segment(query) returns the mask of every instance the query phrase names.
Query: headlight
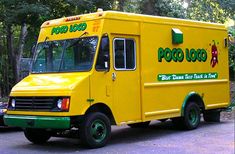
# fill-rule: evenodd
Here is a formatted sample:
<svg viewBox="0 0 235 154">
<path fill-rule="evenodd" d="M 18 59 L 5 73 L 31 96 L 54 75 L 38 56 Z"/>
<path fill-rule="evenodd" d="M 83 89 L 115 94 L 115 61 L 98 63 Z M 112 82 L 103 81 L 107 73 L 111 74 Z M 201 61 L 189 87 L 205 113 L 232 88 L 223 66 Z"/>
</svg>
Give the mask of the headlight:
<svg viewBox="0 0 235 154">
<path fill-rule="evenodd" d="M 58 99 L 57 104 L 58 109 L 61 109 L 62 105 L 62 99 Z"/>
<path fill-rule="evenodd" d="M 11 107 L 15 108 L 15 99 L 12 99 L 11 102 Z"/>
<path fill-rule="evenodd" d="M 69 109 L 70 99 L 68 98 L 61 98 L 63 99 L 58 99 L 57 102 L 57 108 L 61 110 L 62 111 L 68 111 Z"/>
</svg>

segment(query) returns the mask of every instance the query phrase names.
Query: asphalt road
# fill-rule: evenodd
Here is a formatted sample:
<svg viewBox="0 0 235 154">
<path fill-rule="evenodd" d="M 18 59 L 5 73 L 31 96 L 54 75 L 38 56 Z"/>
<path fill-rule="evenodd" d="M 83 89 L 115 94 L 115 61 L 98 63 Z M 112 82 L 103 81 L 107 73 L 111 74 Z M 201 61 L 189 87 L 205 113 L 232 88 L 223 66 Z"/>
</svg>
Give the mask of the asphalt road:
<svg viewBox="0 0 235 154">
<path fill-rule="evenodd" d="M 76 139 L 58 138 L 54 137 L 50 139 L 48 143 L 44 145 L 34 145 L 29 142 L 25 139 L 22 131 L 18 131 L 10 129 L 0 129 L 0 154 L 11 153 L 35 154 L 50 153 L 89 153 L 96 154 L 103 153 L 101 154 L 116 153 L 114 154 L 122 153 L 120 154 L 129 153 L 139 153 L 143 154 L 147 153 L 177 153 L 182 154 L 186 153 L 195 154 L 217 154 L 234 154 L 235 141 L 234 134 L 235 128 L 233 120 L 227 120 L 219 123 L 208 123 L 202 122 L 198 129 L 190 131 L 184 131 L 175 129 L 170 122 L 161 123 L 159 122 L 152 122 L 149 128 L 143 129 L 138 129 L 130 128 L 126 126 L 118 127 L 112 127 L 112 138 L 107 146 L 99 149 L 85 149 L 80 145 L 78 140 Z"/>
</svg>

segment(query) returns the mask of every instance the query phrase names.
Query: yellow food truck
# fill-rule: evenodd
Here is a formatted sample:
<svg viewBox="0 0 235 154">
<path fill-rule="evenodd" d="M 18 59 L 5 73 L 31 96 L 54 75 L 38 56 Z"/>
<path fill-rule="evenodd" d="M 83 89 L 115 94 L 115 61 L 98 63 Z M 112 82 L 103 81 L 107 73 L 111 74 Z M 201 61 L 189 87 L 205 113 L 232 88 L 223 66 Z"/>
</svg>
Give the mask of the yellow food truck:
<svg viewBox="0 0 235 154">
<path fill-rule="evenodd" d="M 131 127 L 147 127 L 151 120 L 162 120 L 171 119 L 174 124 L 188 130 L 198 128 L 201 113 L 206 121 L 220 121 L 220 111 L 230 106 L 229 93 L 228 46 L 228 35 L 225 26 L 221 24 L 210 23 L 179 19 L 110 11 L 98 11 L 94 13 L 68 17 L 47 21 L 42 24 L 30 75 L 14 86 L 10 94 L 8 110 L 4 118 L 6 124 L 12 126 L 23 127 L 26 138 L 33 143 L 40 144 L 48 141 L 50 137 L 63 131 L 76 130 L 82 143 L 91 148 L 103 147 L 108 141 L 111 135 L 111 125 L 122 125 L 126 124 Z"/>
</svg>

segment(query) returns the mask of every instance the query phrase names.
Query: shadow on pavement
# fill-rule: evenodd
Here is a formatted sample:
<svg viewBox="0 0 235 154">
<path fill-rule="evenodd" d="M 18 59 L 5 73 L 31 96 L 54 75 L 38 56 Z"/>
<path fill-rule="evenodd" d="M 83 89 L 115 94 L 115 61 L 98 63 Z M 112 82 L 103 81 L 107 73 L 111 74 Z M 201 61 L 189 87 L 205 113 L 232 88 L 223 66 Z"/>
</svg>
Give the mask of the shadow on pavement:
<svg viewBox="0 0 235 154">
<path fill-rule="evenodd" d="M 12 133 L 22 131 L 22 129 L 21 128 L 9 127 L 5 127 L 1 126 L 0 129 L 0 134 L 6 133 L 4 134 L 8 133 Z"/>
<path fill-rule="evenodd" d="M 155 140 L 159 138 L 166 137 L 173 134 L 178 135 L 182 133 L 184 133 L 196 131 L 202 129 L 206 127 L 212 127 L 216 125 L 220 125 L 223 123 L 231 123 L 231 121 L 223 121 L 219 123 L 207 123 L 203 121 L 201 123 L 199 127 L 195 130 L 188 131 L 176 129 L 171 122 L 172 121 L 167 121 L 163 123 L 154 121 L 155 122 L 152 122 L 148 128 L 131 128 L 127 126 L 117 127 L 116 126 L 112 127 L 112 136 L 107 146 L 100 149 L 86 149 L 81 145 L 79 140 L 77 139 L 65 138 L 58 138 L 54 137 L 50 139 L 48 143 L 41 145 L 35 145 L 26 140 L 26 138 L 24 143 L 28 143 L 26 144 L 19 144 L 15 146 L 15 149 L 19 149 L 21 150 L 23 149 L 29 152 L 54 152 L 58 153 L 73 152 L 96 152 L 100 150 L 104 152 L 106 148 L 114 147 L 120 144 L 132 143 L 144 141 L 148 141 Z"/>
</svg>

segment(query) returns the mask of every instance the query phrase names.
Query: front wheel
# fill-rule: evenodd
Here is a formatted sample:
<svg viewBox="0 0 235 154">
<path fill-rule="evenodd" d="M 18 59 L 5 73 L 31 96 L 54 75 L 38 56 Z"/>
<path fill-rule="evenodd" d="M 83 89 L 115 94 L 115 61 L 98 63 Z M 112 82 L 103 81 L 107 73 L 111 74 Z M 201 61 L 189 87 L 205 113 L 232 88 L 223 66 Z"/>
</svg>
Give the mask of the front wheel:
<svg viewBox="0 0 235 154">
<path fill-rule="evenodd" d="M 24 130 L 24 134 L 27 139 L 31 142 L 35 144 L 41 144 L 45 143 L 49 140 L 51 136 L 49 132 L 43 129 L 33 129 L 27 128 Z"/>
<path fill-rule="evenodd" d="M 89 114 L 85 116 L 85 118 L 80 127 L 79 132 L 80 138 L 82 143 L 86 146 L 90 148 L 99 148 L 105 146 L 110 138 L 111 134 L 111 126 L 109 118 L 104 114 L 102 113 L 97 112 L 95 113 L 89 113 Z"/>
</svg>

